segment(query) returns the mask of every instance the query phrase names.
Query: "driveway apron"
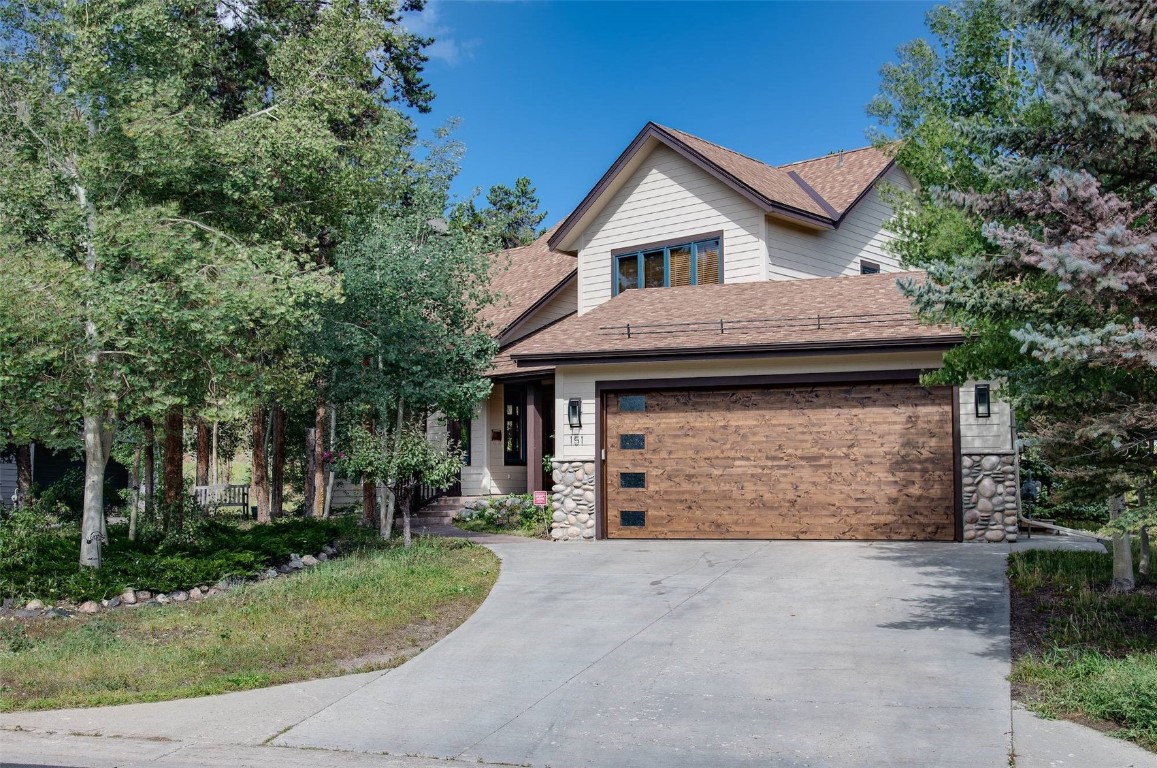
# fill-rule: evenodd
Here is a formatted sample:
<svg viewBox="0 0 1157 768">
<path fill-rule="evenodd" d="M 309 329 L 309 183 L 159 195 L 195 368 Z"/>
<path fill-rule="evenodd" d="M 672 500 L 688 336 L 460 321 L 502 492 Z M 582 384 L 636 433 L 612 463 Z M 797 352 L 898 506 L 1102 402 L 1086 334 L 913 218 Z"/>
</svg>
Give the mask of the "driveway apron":
<svg viewBox="0 0 1157 768">
<path fill-rule="evenodd" d="M 623 541 L 557 544 L 528 541 L 491 544 L 503 561 L 502 577 L 485 603 L 463 626 L 420 656 L 369 683 L 276 738 L 273 744 L 530 765 L 569 766 L 1008 766 L 1010 743 L 1008 596 L 1004 576 L 1006 548 L 926 543 Z"/>
</svg>

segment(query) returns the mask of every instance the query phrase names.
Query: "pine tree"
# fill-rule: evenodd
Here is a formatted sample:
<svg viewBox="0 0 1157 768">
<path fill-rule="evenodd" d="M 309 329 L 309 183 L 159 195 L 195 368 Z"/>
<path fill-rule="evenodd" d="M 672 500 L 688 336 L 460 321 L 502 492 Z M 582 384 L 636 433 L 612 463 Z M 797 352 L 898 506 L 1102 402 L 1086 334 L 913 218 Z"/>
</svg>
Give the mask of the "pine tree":
<svg viewBox="0 0 1157 768">
<path fill-rule="evenodd" d="M 1121 496 L 1151 483 L 1157 466 L 1150 441 L 1157 431 L 1157 234 L 1154 230 L 1157 195 L 1157 43 L 1152 5 L 1141 0 L 1036 0 L 995 7 L 1011 51 L 1022 50 L 1034 66 L 1017 75 L 1024 84 L 976 112 L 941 110 L 945 145 L 971 148 L 964 156 L 942 155 L 938 172 L 923 171 L 926 186 L 914 200 L 902 201 L 897 248 L 909 265 L 928 269 L 930 281 L 906 286 L 926 318 L 953 321 L 971 335 L 970 341 L 947 356 L 942 379 L 958 381 L 967 377 L 1003 379 L 1027 435 L 1037 440 L 1073 495 L 1100 499 L 1112 509 L 1116 535 L 1114 588 L 1132 589 L 1133 581 L 1126 531 L 1155 521 L 1149 509 L 1120 514 Z M 915 138 L 910 155 L 926 150 L 927 123 L 892 118 L 904 110 L 876 111 L 901 139 Z M 959 63 L 948 59 L 930 69 L 952 82 L 967 82 Z M 893 102 L 923 110 L 908 92 L 891 91 Z"/>
</svg>

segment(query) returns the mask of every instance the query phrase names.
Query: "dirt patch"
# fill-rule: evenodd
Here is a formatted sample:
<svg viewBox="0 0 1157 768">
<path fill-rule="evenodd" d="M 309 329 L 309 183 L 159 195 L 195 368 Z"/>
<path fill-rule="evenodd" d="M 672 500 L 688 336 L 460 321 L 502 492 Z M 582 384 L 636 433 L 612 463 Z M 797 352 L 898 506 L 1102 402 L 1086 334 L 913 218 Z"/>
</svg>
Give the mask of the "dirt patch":
<svg viewBox="0 0 1157 768">
<path fill-rule="evenodd" d="M 387 637 L 380 649 L 353 658 L 336 661 L 335 668 L 342 674 L 368 672 L 394 668 L 404 663 L 430 647 L 462 624 L 472 611 L 460 606 L 453 606 L 451 609 L 431 620 L 408 626 L 403 633 Z"/>
</svg>

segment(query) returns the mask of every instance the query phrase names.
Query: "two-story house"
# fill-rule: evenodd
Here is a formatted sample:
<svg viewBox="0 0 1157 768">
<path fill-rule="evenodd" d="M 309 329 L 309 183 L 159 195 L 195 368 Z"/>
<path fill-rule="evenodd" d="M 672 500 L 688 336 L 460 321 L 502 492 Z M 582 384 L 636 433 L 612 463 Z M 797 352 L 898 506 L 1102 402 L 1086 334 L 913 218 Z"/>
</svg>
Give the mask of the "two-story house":
<svg viewBox="0 0 1157 768">
<path fill-rule="evenodd" d="M 913 181 L 887 155 L 871 147 L 775 167 L 670 128 L 648 123 L 570 215 L 531 246 L 510 250 L 494 285 L 506 298 L 488 312 L 503 347 L 491 373 L 495 388 L 464 433 L 469 463 L 462 475 L 463 496 L 549 491 L 556 538 L 757 538 L 999 541 L 1016 537 L 1018 484 L 1008 411 L 983 383 L 956 388 L 920 386 L 920 374 L 941 367 L 943 353 L 963 340 L 957 329 L 918 323 L 896 280 L 910 278 L 887 248 L 890 210 L 881 185 L 910 189 Z"/>
</svg>

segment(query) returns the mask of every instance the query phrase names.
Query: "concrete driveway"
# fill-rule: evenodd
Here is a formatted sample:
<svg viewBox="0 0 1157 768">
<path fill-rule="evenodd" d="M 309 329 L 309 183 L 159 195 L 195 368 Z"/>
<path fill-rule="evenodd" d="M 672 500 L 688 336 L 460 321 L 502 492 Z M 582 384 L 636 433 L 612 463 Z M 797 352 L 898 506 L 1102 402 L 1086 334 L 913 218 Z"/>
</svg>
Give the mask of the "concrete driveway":
<svg viewBox="0 0 1157 768">
<path fill-rule="evenodd" d="M 503 574 L 487 602 L 459 630 L 397 670 L 381 675 L 275 738 L 273 744 L 522 765 L 569 766 L 1008 766 L 1011 744 L 1007 591 L 1003 575 L 1007 548 L 948 544 L 876 544 L 816 542 L 607 542 L 554 545 L 526 540 L 492 545 L 503 559 Z"/>
</svg>

